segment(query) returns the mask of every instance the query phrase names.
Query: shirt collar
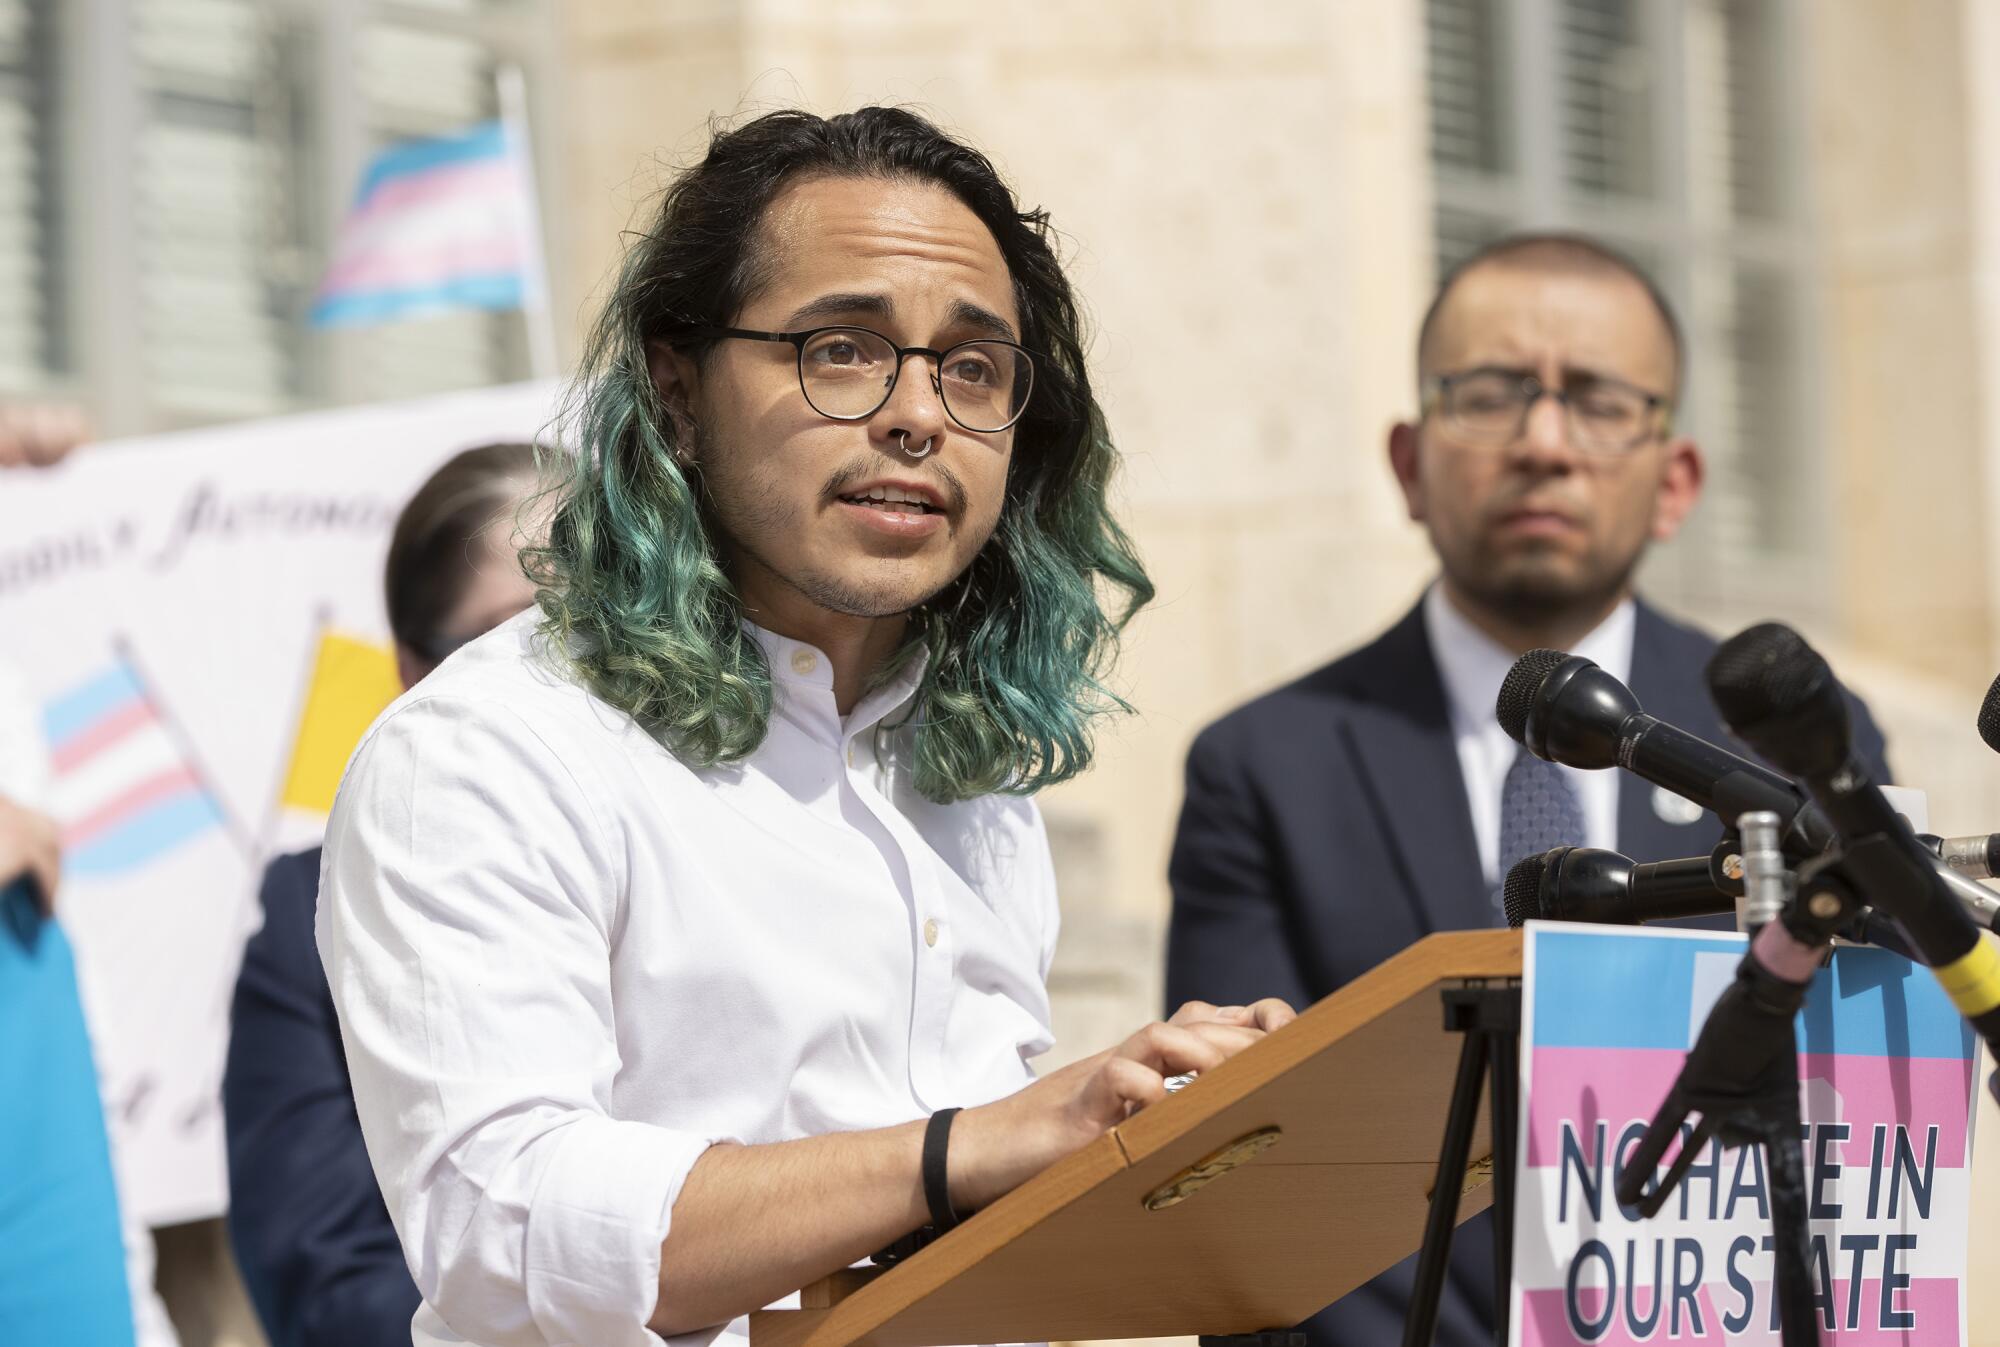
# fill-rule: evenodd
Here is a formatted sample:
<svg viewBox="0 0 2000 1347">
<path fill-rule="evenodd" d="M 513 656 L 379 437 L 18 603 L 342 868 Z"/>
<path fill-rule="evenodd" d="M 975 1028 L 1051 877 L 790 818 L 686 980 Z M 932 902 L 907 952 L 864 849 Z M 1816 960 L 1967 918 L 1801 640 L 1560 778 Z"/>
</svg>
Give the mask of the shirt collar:
<svg viewBox="0 0 2000 1347">
<path fill-rule="evenodd" d="M 1494 709 L 1499 690 L 1517 658 L 1461 614 L 1446 597 L 1441 584 L 1432 584 L 1423 601 L 1424 622 L 1448 700 L 1453 721 L 1461 727 L 1497 726 Z M 1629 596 L 1568 652 L 1591 660 L 1621 681 L 1629 684 L 1636 622 L 1636 605 Z"/>
<path fill-rule="evenodd" d="M 774 712 L 795 719 L 806 727 L 843 739 L 867 731 L 906 705 L 920 686 L 928 664 L 927 647 L 921 643 L 908 654 L 895 674 L 881 685 L 867 692 L 844 719 L 839 716 L 833 695 L 831 663 L 825 653 L 813 645 L 776 634 L 744 618 L 742 625 L 763 651 L 772 676 L 774 691 Z"/>
</svg>

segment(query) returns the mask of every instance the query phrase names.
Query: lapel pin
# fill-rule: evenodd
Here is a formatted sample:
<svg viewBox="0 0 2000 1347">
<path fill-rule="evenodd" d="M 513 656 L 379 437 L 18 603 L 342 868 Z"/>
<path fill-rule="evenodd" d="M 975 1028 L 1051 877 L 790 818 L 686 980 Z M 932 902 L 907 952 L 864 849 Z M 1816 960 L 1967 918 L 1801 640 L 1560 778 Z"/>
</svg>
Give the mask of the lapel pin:
<svg viewBox="0 0 2000 1347">
<path fill-rule="evenodd" d="M 1655 786 L 1650 797 L 1654 813 L 1661 821 L 1674 825 L 1689 825 L 1699 822 L 1705 812 L 1701 806 L 1659 786 Z"/>
</svg>

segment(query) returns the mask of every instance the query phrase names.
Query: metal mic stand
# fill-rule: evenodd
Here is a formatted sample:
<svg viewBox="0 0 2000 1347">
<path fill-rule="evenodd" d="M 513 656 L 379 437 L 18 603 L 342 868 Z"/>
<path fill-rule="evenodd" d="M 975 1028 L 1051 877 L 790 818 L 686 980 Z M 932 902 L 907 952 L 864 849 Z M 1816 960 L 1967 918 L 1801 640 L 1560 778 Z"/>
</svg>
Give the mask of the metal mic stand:
<svg viewBox="0 0 2000 1347">
<path fill-rule="evenodd" d="M 1807 986 L 1775 975 L 1757 957 L 1759 933 L 1793 903 L 1793 878 L 1780 848 L 1778 815 L 1761 811 L 1744 814 L 1738 821 L 1744 889 L 1743 924 L 1753 932 L 1753 946 L 1740 965 L 1736 980 L 1714 1006 L 1677 1080 L 1617 1180 L 1617 1200 L 1653 1218 L 1709 1141 L 1719 1137 L 1724 1146 L 1762 1145 L 1770 1175 L 1774 1268 L 1773 1292 L 1784 1347 L 1817 1347 L 1821 1339 L 1811 1265 L 1795 1023 Z M 1665 1177 L 1649 1190 L 1646 1184 L 1675 1138 L 1682 1144 Z M 1684 1138 L 1681 1129 L 1691 1111 L 1701 1119 Z M 1839 914 L 1815 912 L 1815 918 L 1845 915 L 1851 899 Z"/>
</svg>

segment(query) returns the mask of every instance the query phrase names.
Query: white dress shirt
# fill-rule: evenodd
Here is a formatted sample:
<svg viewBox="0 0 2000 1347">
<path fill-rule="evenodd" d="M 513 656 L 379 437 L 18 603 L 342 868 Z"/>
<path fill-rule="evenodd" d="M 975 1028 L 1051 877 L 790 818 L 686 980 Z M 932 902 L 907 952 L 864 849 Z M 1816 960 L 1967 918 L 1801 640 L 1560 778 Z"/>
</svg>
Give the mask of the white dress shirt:
<svg viewBox="0 0 2000 1347">
<path fill-rule="evenodd" d="M 1445 689 L 1453 735 L 1467 793 L 1481 865 L 1489 887 L 1502 879 L 1498 851 L 1503 787 L 1508 772 L 1520 747 L 1499 724 L 1494 711 L 1499 690 L 1517 657 L 1470 622 L 1448 600 L 1441 584 L 1432 584 L 1423 602 L 1424 622 Z M 1617 848 L 1619 771 L 1563 768 L 1577 794 L 1587 834 L 1575 844 L 1613 850 Z M 1628 598 L 1572 649 L 1629 685 L 1636 620 L 1636 605 Z"/>
<path fill-rule="evenodd" d="M 533 608 L 463 650 L 386 711 L 356 750 L 328 825 L 317 929 L 372 1162 L 422 1295 L 414 1343 L 608 1347 L 659 1342 L 644 1326 L 658 1299 L 659 1254 L 684 1177 L 707 1146 L 725 1138 L 751 1145 L 905 1123 L 946 1105 L 973 1106 L 1008 1095 L 1034 1078 L 1027 1061 L 1052 1045 L 1045 981 L 1058 933 L 1053 871 L 1040 814 L 1028 799 L 995 796 L 942 806 L 915 795 L 902 771 L 907 732 L 892 727 L 921 675 L 921 659 L 841 717 L 824 654 L 758 630 L 776 687 L 767 740 L 744 762 L 699 771 L 686 766 L 637 724 L 554 669 L 541 652 Z M 744 1319 L 685 1340 L 748 1335 Z"/>
</svg>

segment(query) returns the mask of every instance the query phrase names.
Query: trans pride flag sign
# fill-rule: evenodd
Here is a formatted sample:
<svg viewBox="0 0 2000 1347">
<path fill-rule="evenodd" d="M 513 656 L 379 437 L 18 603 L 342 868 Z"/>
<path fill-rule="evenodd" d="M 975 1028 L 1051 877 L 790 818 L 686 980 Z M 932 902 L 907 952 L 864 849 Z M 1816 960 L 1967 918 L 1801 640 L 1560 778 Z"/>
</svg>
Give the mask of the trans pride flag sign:
<svg viewBox="0 0 2000 1347">
<path fill-rule="evenodd" d="M 380 152 L 365 171 L 355 202 L 339 233 L 334 258 L 315 299 L 309 319 L 318 326 L 355 325 L 389 321 L 457 308 L 516 309 L 528 304 L 536 277 L 537 232 L 529 174 L 519 136 L 497 119 L 455 135 L 399 142 Z"/>
<path fill-rule="evenodd" d="M 131 870 L 224 822 L 218 806 L 126 654 L 45 705 L 42 720 L 54 770 L 53 808 L 62 830 L 65 872 L 74 875 L 102 875 Z"/>
<path fill-rule="evenodd" d="M 1620 1208 L 1613 1191 L 1617 1169 L 1663 1100 L 1717 995 L 1729 984 L 1746 947 L 1742 936 L 1529 924 L 1526 938 L 1520 1141 L 1510 1340 L 1524 1347 L 1655 1342 L 1779 1344 L 1773 1309 L 1768 1186 L 1761 1148 L 1708 1148 L 1652 1221 Z M 1816 978 L 1798 1024 L 1813 1265 L 1823 1340 L 1837 1344 L 1964 1344 L 1976 1039 L 1927 970 L 1885 951 L 1845 947 Z"/>
</svg>

